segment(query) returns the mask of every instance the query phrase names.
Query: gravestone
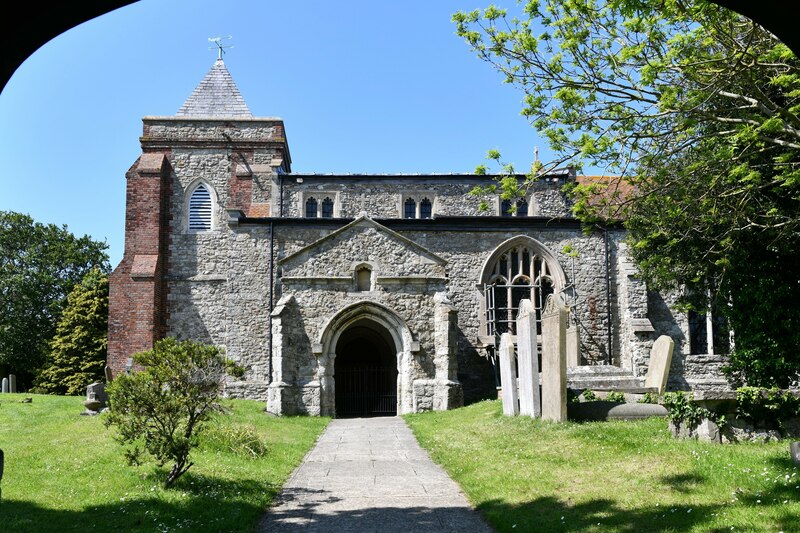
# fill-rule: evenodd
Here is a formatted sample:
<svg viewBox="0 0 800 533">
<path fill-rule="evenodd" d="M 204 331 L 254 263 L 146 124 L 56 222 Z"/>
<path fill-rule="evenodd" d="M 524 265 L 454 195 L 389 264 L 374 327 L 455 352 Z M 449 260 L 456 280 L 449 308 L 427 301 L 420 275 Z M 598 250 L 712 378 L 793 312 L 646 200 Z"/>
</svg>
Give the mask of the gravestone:
<svg viewBox="0 0 800 533">
<path fill-rule="evenodd" d="M 661 335 L 655 342 L 651 350 L 649 363 L 645 381 L 645 387 L 658 389 L 658 394 L 663 394 L 666 388 L 674 347 L 674 340 L 670 337 L 666 335 Z"/>
<path fill-rule="evenodd" d="M 790 454 L 792 461 L 795 465 L 800 465 L 800 441 L 791 441 L 790 444 Z M 0 479 L 1 477 L 2 468 L 0 466 Z"/>
<path fill-rule="evenodd" d="M 2 393 L 8 393 L 9 391 L 9 382 L 8 378 L 3 378 L 2 381 Z"/>
<path fill-rule="evenodd" d="M 107 384 L 111 383 L 113 378 L 113 375 L 110 367 L 105 365 L 104 370 L 105 380 Z"/>
<path fill-rule="evenodd" d="M 106 384 L 104 383 L 95 382 L 87 386 L 86 399 L 83 403 L 86 409 L 82 414 L 85 415 L 92 415 L 96 414 L 106 406 L 108 402 L 108 394 L 105 392 Z"/>
<path fill-rule="evenodd" d="M 10 374 L 9 377 L 9 390 L 12 394 L 17 392 L 16 380 L 16 376 L 14 374 Z"/>
<path fill-rule="evenodd" d="M 514 346 L 511 334 L 505 332 L 501 337 L 499 352 L 499 359 L 501 378 L 501 393 L 503 410 L 503 414 L 507 416 L 514 416 L 518 414 L 519 410 L 516 378 Z"/>
<path fill-rule="evenodd" d="M 576 325 L 572 325 L 566 329 L 566 349 L 567 367 L 576 367 L 580 365 L 580 347 L 578 329 Z"/>
<path fill-rule="evenodd" d="M 566 335 L 568 311 L 560 296 L 551 294 L 547 298 L 542 314 L 542 419 L 553 421 L 565 421 L 567 417 L 566 345 Z"/>
<path fill-rule="evenodd" d="M 541 417 L 541 401 L 539 381 L 539 375 L 538 352 L 536 332 L 535 310 L 530 300 L 524 299 L 520 301 L 517 319 L 517 356 L 519 376 L 519 410 L 520 414 L 537 418 Z"/>
</svg>

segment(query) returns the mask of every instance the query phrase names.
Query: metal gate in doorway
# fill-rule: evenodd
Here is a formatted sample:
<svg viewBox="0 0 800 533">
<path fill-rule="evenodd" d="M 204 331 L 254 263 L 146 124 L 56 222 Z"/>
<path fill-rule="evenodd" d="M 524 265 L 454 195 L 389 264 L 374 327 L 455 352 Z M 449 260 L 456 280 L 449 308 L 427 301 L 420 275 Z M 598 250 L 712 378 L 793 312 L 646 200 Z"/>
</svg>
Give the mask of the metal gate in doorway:
<svg viewBox="0 0 800 533">
<path fill-rule="evenodd" d="M 386 367 L 353 366 L 351 367 L 337 368 L 335 372 L 335 408 L 337 418 L 358 417 L 393 416 L 397 415 L 397 369 Z"/>
</svg>

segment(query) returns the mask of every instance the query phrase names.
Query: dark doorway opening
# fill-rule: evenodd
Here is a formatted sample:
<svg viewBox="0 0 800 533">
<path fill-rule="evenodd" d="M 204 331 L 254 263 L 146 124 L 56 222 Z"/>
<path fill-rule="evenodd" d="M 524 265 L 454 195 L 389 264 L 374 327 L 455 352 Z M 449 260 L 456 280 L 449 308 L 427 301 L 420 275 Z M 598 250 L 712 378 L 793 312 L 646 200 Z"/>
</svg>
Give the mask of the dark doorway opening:
<svg viewBox="0 0 800 533">
<path fill-rule="evenodd" d="M 395 344 L 387 329 L 372 321 L 364 319 L 356 322 L 341 335 L 337 343 L 334 367 L 335 395 L 335 410 L 337 418 L 392 416 L 397 415 L 397 368 Z"/>
</svg>

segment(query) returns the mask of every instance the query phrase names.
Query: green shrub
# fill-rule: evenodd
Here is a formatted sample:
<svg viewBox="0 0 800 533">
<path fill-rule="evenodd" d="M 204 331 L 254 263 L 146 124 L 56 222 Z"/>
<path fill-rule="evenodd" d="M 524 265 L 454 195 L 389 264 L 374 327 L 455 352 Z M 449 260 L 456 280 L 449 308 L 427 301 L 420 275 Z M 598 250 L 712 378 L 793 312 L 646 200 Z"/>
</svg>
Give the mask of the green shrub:
<svg viewBox="0 0 800 533">
<path fill-rule="evenodd" d="M 764 426 L 779 426 L 781 421 L 800 416 L 800 398 L 788 391 L 776 388 L 742 387 L 737 390 L 737 404 L 736 411 L 737 417 L 744 419 L 754 424 Z"/>
<path fill-rule="evenodd" d="M 621 403 L 625 403 L 625 396 L 623 392 L 617 391 L 610 391 L 606 396 L 606 401 Z"/>
<path fill-rule="evenodd" d="M 659 404 L 659 395 L 651 392 L 646 392 L 643 396 L 637 403 L 650 404 Z"/>
<path fill-rule="evenodd" d="M 124 453 L 130 465 L 139 465 L 143 451 L 153 457 L 160 467 L 169 461 L 173 464 L 163 484 L 168 487 L 192 466 L 189 457 L 191 450 L 198 445 L 198 437 L 213 413 L 222 409 L 219 403 L 222 379 L 235 365 L 224 356 L 221 348 L 189 340 L 180 342 L 171 337 L 156 342 L 152 350 L 135 354 L 133 360 L 145 370 L 117 377 L 108 387 L 110 412 L 103 423 L 117 428 L 116 439 L 127 448 Z"/>
<path fill-rule="evenodd" d="M 591 401 L 596 401 L 599 399 L 598 398 L 592 390 L 588 389 L 587 389 L 582 392 L 581 396 L 583 397 L 583 400 L 588 402 Z"/>
<path fill-rule="evenodd" d="M 667 418 L 676 425 L 681 425 L 685 424 L 691 429 L 695 428 L 704 418 L 710 419 L 721 426 L 725 424 L 724 416 L 720 416 L 693 401 L 693 396 L 682 391 L 665 393 L 663 397 L 663 403 L 668 412 Z"/>
</svg>

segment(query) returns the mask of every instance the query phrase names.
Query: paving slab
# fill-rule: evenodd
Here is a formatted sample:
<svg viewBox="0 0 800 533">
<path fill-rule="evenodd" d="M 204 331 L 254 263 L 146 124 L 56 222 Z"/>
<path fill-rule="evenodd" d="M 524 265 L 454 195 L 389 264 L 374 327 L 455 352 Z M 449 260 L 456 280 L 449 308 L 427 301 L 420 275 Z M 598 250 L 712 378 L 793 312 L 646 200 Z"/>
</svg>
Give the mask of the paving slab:
<svg viewBox="0 0 800 533">
<path fill-rule="evenodd" d="M 330 422 L 315 446 L 287 482 L 283 490 L 259 524 L 257 532 L 379 532 L 383 533 L 450 532 L 491 533 L 492 529 L 470 505 L 460 488 L 429 456 L 419 445 L 403 419 L 399 417 L 335 419 Z"/>
</svg>

